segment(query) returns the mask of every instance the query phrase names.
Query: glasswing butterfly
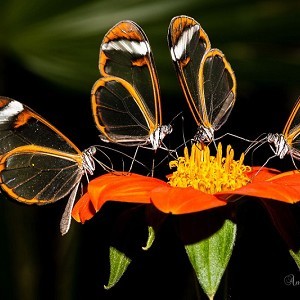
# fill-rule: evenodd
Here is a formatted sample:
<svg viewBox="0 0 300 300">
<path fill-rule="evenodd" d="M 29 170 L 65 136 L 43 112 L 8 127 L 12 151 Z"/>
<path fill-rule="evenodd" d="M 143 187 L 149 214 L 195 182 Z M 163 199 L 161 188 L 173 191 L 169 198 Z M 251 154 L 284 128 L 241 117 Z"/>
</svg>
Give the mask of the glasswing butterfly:
<svg viewBox="0 0 300 300">
<path fill-rule="evenodd" d="M 194 137 L 195 142 L 210 142 L 214 140 L 214 131 L 218 130 L 226 121 L 234 105 L 236 97 L 236 79 L 233 70 L 222 52 L 218 49 L 212 48 L 208 36 L 199 23 L 192 18 L 187 16 L 181 15 L 173 18 L 170 23 L 168 31 L 168 43 L 171 55 L 179 80 L 181 86 L 190 109 L 198 127 L 197 131 Z"/>
<path fill-rule="evenodd" d="M 96 147 L 92 146 L 82 152 L 65 136 L 51 124 L 42 117 L 25 105 L 15 100 L 6 97 L 0 96 L 0 183 L 2 190 L 6 192 L 10 197 L 22 203 L 42 205 L 54 202 L 61 199 L 70 194 L 69 200 L 61 220 L 60 229 L 62 234 L 66 234 L 70 226 L 71 218 L 71 212 L 79 185 L 83 174 L 87 173 L 92 175 L 95 168 L 94 155 L 96 151 Z"/>
<path fill-rule="evenodd" d="M 300 97 L 299 97 L 292 110 L 283 130 L 282 133 L 269 133 L 263 138 L 256 141 L 251 145 L 248 148 L 245 153 L 257 145 L 261 145 L 264 143 L 268 142 L 274 154 L 266 161 L 264 165 L 266 165 L 269 160 L 277 156 L 282 159 L 288 154 L 290 155 L 294 164 L 296 169 L 298 169 L 293 159 L 300 160 Z"/>
<path fill-rule="evenodd" d="M 154 150 L 161 147 L 163 138 L 172 131 L 171 125 L 162 125 L 162 120 L 160 94 L 159 83 L 152 53 L 147 36 L 138 24 L 129 20 L 123 20 L 118 23 L 109 30 L 104 37 L 100 47 L 99 62 L 99 70 L 102 77 L 94 83 L 91 93 L 91 100 L 93 116 L 96 126 L 101 133 L 100 137 L 102 141 L 116 143 L 131 146 L 151 145 Z"/>
</svg>

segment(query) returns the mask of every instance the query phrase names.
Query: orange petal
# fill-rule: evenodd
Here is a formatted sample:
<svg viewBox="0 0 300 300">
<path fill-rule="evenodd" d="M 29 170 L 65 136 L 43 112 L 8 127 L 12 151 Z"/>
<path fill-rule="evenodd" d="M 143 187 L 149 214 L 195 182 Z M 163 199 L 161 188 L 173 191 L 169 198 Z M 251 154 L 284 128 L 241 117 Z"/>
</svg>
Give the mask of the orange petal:
<svg viewBox="0 0 300 300">
<path fill-rule="evenodd" d="M 77 202 L 74 206 L 72 210 L 72 217 L 78 222 L 84 223 L 86 221 L 90 219 L 94 216 L 96 212 L 90 200 L 89 194 L 87 193 L 85 193 Z"/>
<path fill-rule="evenodd" d="M 270 199 L 284 202 L 289 203 L 294 203 L 300 201 L 300 186 L 299 188 L 300 181 L 298 181 L 298 187 L 287 184 L 283 184 L 279 183 L 275 181 L 255 182 L 249 184 L 236 190 L 232 191 L 226 195 L 225 193 L 222 195 L 228 198 L 228 194 L 242 195 L 247 196 L 251 196 Z M 217 195 L 221 195 L 221 193 Z M 293 181 L 294 179 L 290 180 Z"/>
<path fill-rule="evenodd" d="M 136 203 L 150 203 L 150 194 L 151 190 L 157 187 L 162 186 L 169 186 L 166 182 L 160 180 L 152 177 L 148 177 L 132 173 L 112 172 L 99 177 L 91 181 L 88 186 L 88 192 L 96 212 L 100 210 L 104 203 L 108 201 L 116 201 Z"/>
<path fill-rule="evenodd" d="M 293 198 L 293 203 L 299 202 L 300 200 L 300 172 L 298 171 L 288 171 L 290 172 L 285 172 L 271 178 L 267 181 L 274 184 L 279 185 L 286 188 L 287 189 L 289 189 L 291 193 L 295 193 L 294 200 Z"/>
<path fill-rule="evenodd" d="M 161 211 L 165 213 L 179 214 L 183 214 L 196 212 L 220 206 L 226 205 L 226 202 L 220 200 L 213 195 L 207 194 L 195 189 L 191 187 L 187 188 L 183 188 L 166 186 L 162 186 L 154 189 L 151 193 L 151 200 L 154 205 Z"/>
<path fill-rule="evenodd" d="M 299 180 L 300 176 L 300 171 L 294 170 L 292 171 L 284 172 L 272 177 L 269 179 L 267 180 L 274 182 L 285 184 L 285 182 L 289 184 L 290 185 L 295 185 L 299 186 L 300 184 Z"/>
<path fill-rule="evenodd" d="M 254 176 L 252 182 L 245 186 L 230 192 L 224 193 L 218 193 L 216 196 L 221 199 L 225 199 L 229 200 L 231 195 L 251 196 L 275 200 L 284 202 L 289 203 L 294 203 L 299 202 L 300 198 L 300 172 L 296 171 L 281 173 L 278 170 L 266 168 L 255 167 L 252 171 L 248 173 L 248 177 Z M 257 173 L 258 169 L 260 171 Z"/>
<path fill-rule="evenodd" d="M 275 176 L 275 175 L 280 174 L 280 170 L 279 172 L 278 170 L 264 167 L 256 166 L 257 167 L 252 167 L 252 169 L 251 171 L 247 173 L 247 175 L 253 182 L 260 181 L 264 181 Z"/>
</svg>

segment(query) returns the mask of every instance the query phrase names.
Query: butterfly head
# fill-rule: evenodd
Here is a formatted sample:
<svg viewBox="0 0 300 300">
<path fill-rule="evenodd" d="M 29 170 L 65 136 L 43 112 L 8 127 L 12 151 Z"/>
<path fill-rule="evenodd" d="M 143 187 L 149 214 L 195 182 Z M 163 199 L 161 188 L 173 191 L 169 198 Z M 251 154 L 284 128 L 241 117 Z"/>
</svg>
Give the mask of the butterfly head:
<svg viewBox="0 0 300 300">
<path fill-rule="evenodd" d="M 202 143 L 200 142 L 208 143 L 212 142 L 214 137 L 214 129 L 211 127 L 206 127 L 202 125 L 201 124 L 198 128 L 196 133 L 193 139 L 193 141 L 197 143 L 198 142 Z"/>
<path fill-rule="evenodd" d="M 149 136 L 149 139 L 152 145 L 153 149 L 153 150 L 157 150 L 161 145 L 164 138 L 164 137 L 172 132 L 173 128 L 169 123 L 168 125 L 164 125 L 158 126 L 156 130 Z"/>
<path fill-rule="evenodd" d="M 280 159 L 284 158 L 286 154 L 290 151 L 290 148 L 283 134 L 277 134 L 279 133 L 274 134 L 270 133 L 267 135 L 267 139 L 268 143 L 273 144 L 275 148 L 274 149 L 274 153 L 277 157 L 278 155 Z"/>
<path fill-rule="evenodd" d="M 84 170 L 86 170 L 89 175 L 93 175 L 95 168 L 95 163 L 94 156 L 96 152 L 96 148 L 95 146 L 91 146 L 83 151 L 83 166 Z"/>
</svg>

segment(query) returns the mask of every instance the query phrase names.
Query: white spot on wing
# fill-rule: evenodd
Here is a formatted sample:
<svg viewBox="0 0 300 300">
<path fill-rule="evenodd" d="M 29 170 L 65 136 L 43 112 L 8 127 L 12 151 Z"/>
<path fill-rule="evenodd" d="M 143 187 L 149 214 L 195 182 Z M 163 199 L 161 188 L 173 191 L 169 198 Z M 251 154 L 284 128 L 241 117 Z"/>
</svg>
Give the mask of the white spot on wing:
<svg viewBox="0 0 300 300">
<path fill-rule="evenodd" d="M 142 56 L 145 56 L 147 54 L 149 46 L 148 43 L 144 42 L 136 43 L 138 42 L 131 42 L 135 53 L 137 53 Z"/>
<path fill-rule="evenodd" d="M 128 52 L 131 54 L 139 55 L 140 56 L 144 56 L 149 52 L 150 52 L 148 43 L 144 41 L 140 42 L 135 41 L 131 41 L 124 39 L 120 40 L 111 41 L 102 45 L 102 50 L 105 51 L 109 51 L 114 50 L 119 51 Z"/>
<path fill-rule="evenodd" d="M 10 120 L 13 117 L 17 115 L 24 110 L 24 109 L 23 105 L 20 102 L 13 100 L 10 102 L 4 107 L 0 110 L 0 124 L 4 124 Z"/>
<path fill-rule="evenodd" d="M 194 25 L 188 29 L 183 31 L 182 35 L 179 38 L 176 45 L 175 44 L 172 48 L 171 54 L 172 58 L 174 61 L 182 59 L 185 52 L 187 46 L 190 42 L 193 37 L 193 36 L 199 29 L 199 25 Z"/>
</svg>

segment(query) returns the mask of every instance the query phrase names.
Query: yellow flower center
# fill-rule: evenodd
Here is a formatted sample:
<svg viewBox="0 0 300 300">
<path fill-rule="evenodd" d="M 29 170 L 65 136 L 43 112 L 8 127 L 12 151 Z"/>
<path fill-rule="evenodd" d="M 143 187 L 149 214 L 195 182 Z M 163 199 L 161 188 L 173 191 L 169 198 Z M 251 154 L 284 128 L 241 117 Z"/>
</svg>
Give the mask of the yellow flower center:
<svg viewBox="0 0 300 300">
<path fill-rule="evenodd" d="M 209 146 L 198 144 L 192 144 L 191 154 L 189 155 L 187 147 L 184 150 L 184 156 L 170 162 L 170 168 L 177 167 L 177 171 L 173 172 L 173 174 L 169 176 L 169 185 L 176 187 L 192 187 L 206 193 L 213 194 L 219 192 L 234 190 L 247 184 L 251 181 L 244 172 L 252 171 L 250 166 L 243 165 L 244 157 L 244 153 L 242 153 L 239 160 L 234 160 L 234 151 L 229 144 L 226 150 L 226 156 L 222 158 L 222 144 L 219 142 L 215 156 L 211 156 Z"/>
</svg>

